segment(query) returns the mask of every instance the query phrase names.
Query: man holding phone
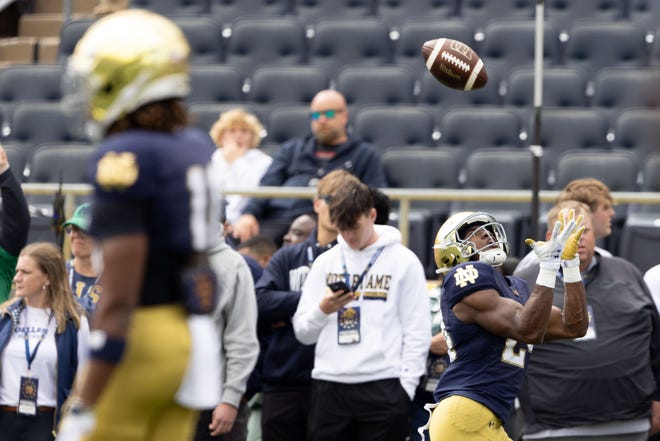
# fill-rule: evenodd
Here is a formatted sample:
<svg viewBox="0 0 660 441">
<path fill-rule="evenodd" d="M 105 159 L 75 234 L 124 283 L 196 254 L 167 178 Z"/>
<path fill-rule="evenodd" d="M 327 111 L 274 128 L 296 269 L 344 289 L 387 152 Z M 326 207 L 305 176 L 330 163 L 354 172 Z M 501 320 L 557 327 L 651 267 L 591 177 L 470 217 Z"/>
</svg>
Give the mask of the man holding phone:
<svg viewBox="0 0 660 441">
<path fill-rule="evenodd" d="M 317 226 L 303 242 L 279 249 L 271 258 L 256 286 L 259 332 L 269 340 L 261 354 L 262 410 L 262 441 L 306 441 L 308 432 L 307 423 L 310 405 L 311 373 L 314 361 L 314 346 L 304 346 L 296 340 L 291 322 L 299 301 L 303 284 L 312 264 L 318 256 L 335 246 L 338 232 L 330 219 L 328 203 L 338 188 L 350 181 L 359 182 L 355 176 L 344 170 L 336 170 L 329 173 L 319 181 L 313 203 L 314 210 L 318 217 Z"/>
<path fill-rule="evenodd" d="M 400 232 L 394 227 L 374 224 L 377 215 L 372 194 L 365 184 L 350 181 L 341 186 L 330 201 L 330 217 L 339 232 L 338 244 L 317 258 L 309 272 L 292 322 L 296 337 L 301 343 L 309 345 L 316 343 L 312 381 L 310 441 L 357 440 L 402 441 L 406 438 L 412 399 L 420 378 L 425 372 L 426 357 L 431 339 L 430 308 L 423 267 L 414 253 L 402 245 Z"/>
</svg>

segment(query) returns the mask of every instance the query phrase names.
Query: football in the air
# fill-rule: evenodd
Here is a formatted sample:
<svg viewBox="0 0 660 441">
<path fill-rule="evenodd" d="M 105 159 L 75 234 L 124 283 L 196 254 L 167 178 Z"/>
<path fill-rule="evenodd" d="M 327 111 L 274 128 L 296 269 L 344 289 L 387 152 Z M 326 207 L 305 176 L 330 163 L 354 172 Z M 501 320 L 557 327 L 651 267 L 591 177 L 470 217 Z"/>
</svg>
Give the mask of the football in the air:
<svg viewBox="0 0 660 441">
<path fill-rule="evenodd" d="M 451 88 L 468 91 L 483 88 L 489 79 L 483 62 L 476 52 L 463 42 L 447 38 L 439 38 L 424 42 L 421 51 L 428 70 L 439 82 Z"/>
</svg>

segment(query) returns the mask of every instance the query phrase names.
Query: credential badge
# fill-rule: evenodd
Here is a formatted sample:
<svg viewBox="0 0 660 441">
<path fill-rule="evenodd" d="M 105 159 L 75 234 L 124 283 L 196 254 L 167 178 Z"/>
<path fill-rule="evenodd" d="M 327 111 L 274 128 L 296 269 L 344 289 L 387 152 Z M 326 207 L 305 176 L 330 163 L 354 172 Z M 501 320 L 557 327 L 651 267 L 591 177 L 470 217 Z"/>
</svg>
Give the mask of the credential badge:
<svg viewBox="0 0 660 441">
<path fill-rule="evenodd" d="M 454 275 L 456 286 L 463 288 L 469 283 L 474 284 L 479 276 L 478 270 L 473 267 L 473 265 L 467 265 L 457 269 Z"/>
<path fill-rule="evenodd" d="M 111 151 L 105 154 L 97 163 L 96 181 L 103 189 L 107 191 L 115 189 L 122 190 L 127 188 L 134 184 L 137 180 L 139 172 L 136 156 L 134 153 L 126 152 L 119 153 Z"/>
</svg>

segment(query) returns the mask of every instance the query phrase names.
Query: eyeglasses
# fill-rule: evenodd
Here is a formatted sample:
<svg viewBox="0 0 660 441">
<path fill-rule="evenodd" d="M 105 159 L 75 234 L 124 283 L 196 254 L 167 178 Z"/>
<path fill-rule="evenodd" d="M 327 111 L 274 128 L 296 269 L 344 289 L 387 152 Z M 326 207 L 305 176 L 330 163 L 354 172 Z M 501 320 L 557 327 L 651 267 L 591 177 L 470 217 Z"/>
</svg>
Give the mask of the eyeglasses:
<svg viewBox="0 0 660 441">
<path fill-rule="evenodd" d="M 340 113 L 344 110 L 340 109 L 327 109 L 329 110 L 318 111 L 314 111 L 310 113 L 310 117 L 312 121 L 316 121 L 316 120 L 320 119 L 321 115 L 322 115 L 327 119 L 331 119 L 335 117 L 337 113 Z"/>
<path fill-rule="evenodd" d="M 64 229 L 66 233 L 70 235 L 74 232 L 78 233 L 80 235 L 86 236 L 88 233 L 84 230 L 76 226 L 71 225 L 67 225 Z"/>
</svg>

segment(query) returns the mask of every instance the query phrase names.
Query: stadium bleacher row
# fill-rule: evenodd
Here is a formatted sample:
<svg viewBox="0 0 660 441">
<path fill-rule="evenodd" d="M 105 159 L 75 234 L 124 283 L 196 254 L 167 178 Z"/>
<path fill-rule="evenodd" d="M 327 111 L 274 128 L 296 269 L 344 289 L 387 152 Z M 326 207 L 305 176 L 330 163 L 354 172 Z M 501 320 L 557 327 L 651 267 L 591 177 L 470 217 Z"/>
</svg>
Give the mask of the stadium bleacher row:
<svg viewBox="0 0 660 441">
<path fill-rule="evenodd" d="M 309 131 L 307 106 L 315 92 L 331 86 L 344 94 L 350 107 L 350 131 L 382 148 L 383 160 L 391 187 L 408 188 L 527 189 L 531 187 L 531 157 L 528 150 L 535 133 L 533 114 L 534 0 L 229 0 L 130 0 L 130 7 L 144 7 L 170 16 L 182 29 L 192 45 L 192 92 L 188 100 L 195 124 L 206 130 L 223 110 L 240 106 L 254 112 L 266 126 L 261 148 L 272 154 L 281 142 Z M 545 1 L 543 111 L 541 115 L 541 144 L 546 148 L 542 163 L 542 189 L 559 189 L 574 177 L 595 176 L 607 183 L 613 191 L 660 191 L 660 2 L 652 0 L 549 0 Z M 84 162 L 94 147 L 87 140 L 68 132 L 60 106 L 63 63 L 94 18 L 63 22 L 54 64 L 14 64 L 0 70 L 0 136 L 24 182 L 80 182 L 85 180 Z M 443 87 L 426 71 L 419 49 L 424 41 L 443 36 L 467 42 L 484 58 L 490 81 L 482 90 L 466 93 Z M 520 242 L 528 227 L 528 203 L 421 202 L 413 203 L 411 247 L 431 269 L 430 242 L 437 227 L 450 212 L 460 209 L 488 209 L 500 215 L 514 244 Z M 660 213 L 660 206 L 618 206 L 615 233 L 604 246 L 625 256 L 639 236 L 660 238 L 660 227 L 652 222 Z M 659 260 L 650 252 L 635 262 L 643 270 Z"/>
</svg>

